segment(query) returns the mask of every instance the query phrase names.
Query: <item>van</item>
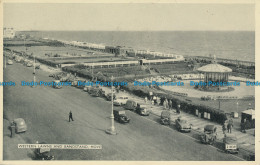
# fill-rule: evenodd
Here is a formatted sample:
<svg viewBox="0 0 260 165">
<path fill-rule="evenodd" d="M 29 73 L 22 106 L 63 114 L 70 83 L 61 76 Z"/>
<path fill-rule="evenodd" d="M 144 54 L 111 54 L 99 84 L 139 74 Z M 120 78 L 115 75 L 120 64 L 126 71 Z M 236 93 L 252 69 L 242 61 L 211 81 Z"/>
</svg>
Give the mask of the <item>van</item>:
<svg viewBox="0 0 260 165">
<path fill-rule="evenodd" d="M 135 111 L 137 106 L 137 102 L 133 100 L 127 100 L 125 107 L 125 109 L 131 110 Z"/>
</svg>

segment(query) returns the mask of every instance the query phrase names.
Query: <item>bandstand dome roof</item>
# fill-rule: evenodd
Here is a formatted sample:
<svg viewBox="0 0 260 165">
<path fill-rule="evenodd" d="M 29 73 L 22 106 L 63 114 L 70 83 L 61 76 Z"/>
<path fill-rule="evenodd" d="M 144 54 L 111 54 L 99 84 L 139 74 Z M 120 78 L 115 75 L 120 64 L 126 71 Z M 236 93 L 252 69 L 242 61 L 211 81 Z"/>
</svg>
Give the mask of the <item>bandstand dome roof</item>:
<svg viewBox="0 0 260 165">
<path fill-rule="evenodd" d="M 203 72 L 208 72 L 217 73 L 221 73 L 232 72 L 232 69 L 229 68 L 219 64 L 215 63 L 211 64 L 209 64 L 201 67 L 197 69 L 198 71 Z"/>
</svg>

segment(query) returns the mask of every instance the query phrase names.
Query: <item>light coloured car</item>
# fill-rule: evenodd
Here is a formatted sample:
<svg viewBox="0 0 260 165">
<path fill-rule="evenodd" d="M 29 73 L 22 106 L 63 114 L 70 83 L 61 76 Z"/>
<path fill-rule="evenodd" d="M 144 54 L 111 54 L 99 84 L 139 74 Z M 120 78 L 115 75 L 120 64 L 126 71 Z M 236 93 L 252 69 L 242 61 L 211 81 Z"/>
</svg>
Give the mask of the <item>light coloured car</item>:
<svg viewBox="0 0 260 165">
<path fill-rule="evenodd" d="M 10 65 L 14 64 L 13 63 L 13 61 L 12 60 L 8 60 L 7 64 Z"/>
<path fill-rule="evenodd" d="M 116 97 L 116 99 L 115 99 L 113 104 L 118 106 L 125 105 L 128 99 L 128 97 L 126 96 L 118 96 L 120 97 Z"/>
<path fill-rule="evenodd" d="M 30 62 L 29 62 L 25 65 L 28 67 L 32 67 L 34 65 Z"/>
<path fill-rule="evenodd" d="M 15 129 L 16 133 L 25 132 L 27 131 L 27 126 L 23 118 L 18 118 L 13 121 L 15 125 Z"/>
<path fill-rule="evenodd" d="M 187 122 L 188 121 L 181 118 L 179 118 L 175 120 L 176 127 L 178 131 L 183 132 L 191 132 L 191 124 Z"/>
</svg>

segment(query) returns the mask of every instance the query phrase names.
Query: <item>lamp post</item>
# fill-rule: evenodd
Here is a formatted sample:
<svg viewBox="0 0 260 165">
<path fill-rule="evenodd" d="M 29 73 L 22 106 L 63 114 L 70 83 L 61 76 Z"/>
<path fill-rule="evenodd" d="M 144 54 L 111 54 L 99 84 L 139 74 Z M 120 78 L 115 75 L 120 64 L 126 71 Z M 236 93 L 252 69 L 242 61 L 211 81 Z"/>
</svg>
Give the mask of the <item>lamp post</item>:
<svg viewBox="0 0 260 165">
<path fill-rule="evenodd" d="M 36 75 L 35 70 L 35 54 L 34 57 L 34 61 L 33 68 L 34 66 L 33 77 L 33 83 L 34 83 L 35 83 L 36 80 L 35 73 Z M 32 87 L 36 87 L 35 86 L 34 84 L 33 85 Z"/>
<path fill-rule="evenodd" d="M 116 135 L 117 133 L 114 125 L 114 121 L 113 108 L 113 82 L 110 83 L 112 83 L 111 88 L 112 93 L 111 96 L 112 109 L 110 119 L 111 117 L 111 127 L 106 130 L 106 133 L 112 135 Z M 111 81 L 113 81 L 113 75 L 111 78 Z"/>
<path fill-rule="evenodd" d="M 6 68 L 6 57 L 7 57 L 5 53 L 4 57 L 5 59 L 5 63 L 4 68 Z"/>
</svg>

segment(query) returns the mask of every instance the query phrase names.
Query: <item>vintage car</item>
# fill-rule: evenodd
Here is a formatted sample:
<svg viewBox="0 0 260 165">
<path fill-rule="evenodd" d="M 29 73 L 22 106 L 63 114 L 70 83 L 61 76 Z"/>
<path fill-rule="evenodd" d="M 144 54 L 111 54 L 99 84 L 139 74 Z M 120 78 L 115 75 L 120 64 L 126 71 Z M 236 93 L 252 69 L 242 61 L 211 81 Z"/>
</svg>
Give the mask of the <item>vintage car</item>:
<svg viewBox="0 0 260 165">
<path fill-rule="evenodd" d="M 126 109 L 135 111 L 137 106 L 137 102 L 133 100 L 127 100 L 127 101 L 124 107 Z"/>
<path fill-rule="evenodd" d="M 114 118 L 115 120 L 121 123 L 129 123 L 130 121 L 130 117 L 129 119 L 126 115 L 126 112 L 123 110 L 113 110 Z"/>
<path fill-rule="evenodd" d="M 16 118 L 18 119 L 14 119 L 13 122 L 15 125 L 15 131 L 16 133 L 25 132 L 27 131 L 27 126 L 23 118 Z"/>
<path fill-rule="evenodd" d="M 96 97 L 100 97 L 104 95 L 104 91 L 100 88 L 97 88 L 93 89 L 90 93 L 90 95 Z"/>
<path fill-rule="evenodd" d="M 38 160 L 54 160 L 54 156 L 50 154 L 50 150 L 51 152 L 50 148 L 46 147 L 41 147 L 43 148 L 36 148 L 34 152 L 35 154 L 35 159 Z M 45 146 L 43 145 L 47 144 L 45 142 L 39 143 L 36 142 L 37 144 Z"/>
<path fill-rule="evenodd" d="M 234 134 L 225 134 L 223 139 L 224 147 L 225 152 L 233 154 L 237 154 L 239 151 L 238 145 L 237 138 Z"/>
<path fill-rule="evenodd" d="M 77 78 L 76 78 L 71 82 L 71 86 L 77 87 L 78 85 L 78 81 L 81 81 Z"/>
<path fill-rule="evenodd" d="M 114 105 L 119 106 L 125 105 L 128 99 L 128 97 L 126 96 L 119 96 L 118 98 L 117 96 L 113 103 Z"/>
<path fill-rule="evenodd" d="M 13 61 L 12 60 L 8 60 L 7 63 L 9 65 L 13 65 Z"/>
<path fill-rule="evenodd" d="M 166 125 L 170 125 L 171 123 L 171 116 L 170 111 L 166 110 L 163 110 L 161 113 L 161 120 L 160 118 L 161 124 Z"/>
<path fill-rule="evenodd" d="M 112 95 L 112 93 L 109 93 L 105 95 L 105 96 L 107 100 L 107 101 L 111 101 Z M 113 93 L 113 100 L 117 99 L 116 98 L 116 94 Z"/>
<path fill-rule="evenodd" d="M 148 105 L 144 104 L 139 104 L 138 102 L 136 109 L 136 113 L 143 116 L 149 116 L 150 115 L 150 111 L 148 109 Z"/>
<path fill-rule="evenodd" d="M 33 65 L 33 63 L 29 62 L 25 65 L 28 67 L 32 67 Z"/>
<path fill-rule="evenodd" d="M 176 119 L 175 122 L 176 127 L 178 131 L 183 132 L 191 132 L 191 124 L 187 122 L 188 121 L 184 119 L 180 117 Z"/>
<path fill-rule="evenodd" d="M 217 137 L 217 133 L 216 130 L 217 132 L 217 127 L 214 125 L 207 125 L 204 127 L 204 131 L 203 135 L 200 136 L 201 140 L 201 142 L 205 144 L 209 144 L 211 145 L 215 142 Z"/>
<path fill-rule="evenodd" d="M 53 80 L 53 88 L 59 89 L 62 88 L 61 82 L 59 80 L 55 80 L 54 82 Z"/>
<path fill-rule="evenodd" d="M 83 89 L 83 91 L 88 92 L 88 90 L 92 87 L 90 86 L 85 86 Z"/>
</svg>

